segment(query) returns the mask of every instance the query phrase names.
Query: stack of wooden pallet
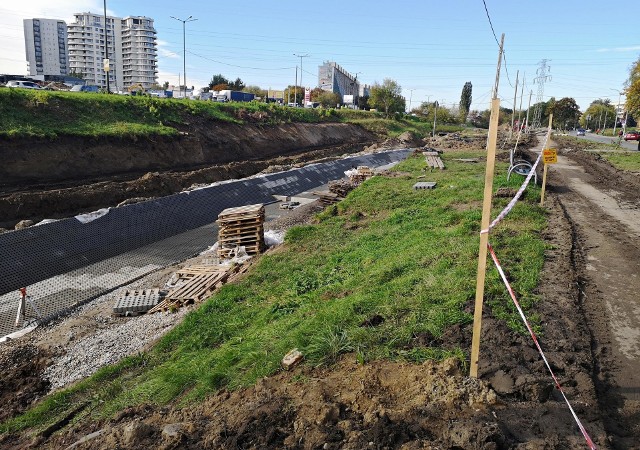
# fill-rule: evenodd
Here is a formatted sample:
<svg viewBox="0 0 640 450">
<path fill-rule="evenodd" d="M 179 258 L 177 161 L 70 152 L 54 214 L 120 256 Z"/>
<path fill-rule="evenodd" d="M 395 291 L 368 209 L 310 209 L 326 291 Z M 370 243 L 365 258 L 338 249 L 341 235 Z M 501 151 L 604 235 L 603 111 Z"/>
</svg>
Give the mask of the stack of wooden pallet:
<svg viewBox="0 0 640 450">
<path fill-rule="evenodd" d="M 346 180 L 335 180 L 329 182 L 329 191 L 336 194 L 340 197 L 346 197 L 349 192 L 354 189 L 353 184 Z"/>
<path fill-rule="evenodd" d="M 358 166 L 356 173 L 349 176 L 351 183 L 356 186 L 360 184 L 369 178 L 373 177 L 373 171 L 367 166 Z"/>
<path fill-rule="evenodd" d="M 202 302 L 208 298 L 230 278 L 234 274 L 239 272 L 243 266 L 237 266 L 201 265 L 187 267 L 176 271 L 178 287 L 172 289 L 162 301 L 148 311 L 149 314 L 161 311 L 173 310 L 186 305 Z"/>
<path fill-rule="evenodd" d="M 336 203 L 342 200 L 343 198 L 336 194 L 328 191 L 314 191 L 313 194 L 319 197 L 320 203 L 324 206 L 328 206 Z"/>
<path fill-rule="evenodd" d="M 264 237 L 264 230 L 263 225 L 265 217 L 265 210 L 263 204 L 256 204 L 245 206 L 225 209 L 219 214 L 217 222 L 219 226 L 218 245 L 218 257 L 225 259 L 232 257 L 238 247 L 243 246 L 248 254 L 257 254 L 265 250 Z"/>
<path fill-rule="evenodd" d="M 434 168 L 444 169 L 444 164 L 440 157 L 439 153 L 435 151 L 427 151 L 423 152 L 424 157 L 425 156 L 427 164 L 429 167 Z"/>
</svg>

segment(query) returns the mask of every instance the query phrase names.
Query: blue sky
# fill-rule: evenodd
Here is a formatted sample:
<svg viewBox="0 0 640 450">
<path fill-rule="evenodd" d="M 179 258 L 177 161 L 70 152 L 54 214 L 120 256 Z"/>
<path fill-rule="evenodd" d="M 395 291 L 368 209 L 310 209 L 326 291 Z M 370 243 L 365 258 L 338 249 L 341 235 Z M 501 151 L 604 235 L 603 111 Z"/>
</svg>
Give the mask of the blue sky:
<svg viewBox="0 0 640 450">
<path fill-rule="evenodd" d="M 473 109 L 487 109 L 495 76 L 499 48 L 491 29 L 482 0 L 418 1 L 396 0 L 383 7 L 378 2 L 326 0 L 322 2 L 246 0 L 233 5 L 191 0 L 172 2 L 161 0 L 107 0 L 108 13 L 116 16 L 145 15 L 154 19 L 159 41 L 159 82 L 177 83 L 182 71 L 182 24 L 170 18 L 193 16 L 199 20 L 187 24 L 186 45 L 187 83 L 197 88 L 207 84 L 213 74 L 221 73 L 232 80 L 239 76 L 245 83 L 279 90 L 295 81 L 295 68 L 301 61 L 293 54 L 309 54 L 302 62 L 302 83 L 314 87 L 317 83 L 317 67 L 324 61 L 334 61 L 368 85 L 391 77 L 403 87 L 403 94 L 414 107 L 425 101 L 437 100 L 449 106 L 458 103 L 464 82 L 471 81 L 473 88 Z M 532 83 L 540 60 L 549 59 L 551 81 L 545 84 L 544 99 L 573 97 L 583 110 L 596 98 L 609 98 L 616 104 L 631 65 L 640 56 L 640 37 L 633 29 L 633 21 L 625 21 L 623 9 L 610 7 L 606 2 L 564 0 L 529 2 L 486 0 L 497 39 L 505 32 L 506 63 L 502 67 L 499 93 L 504 107 L 512 108 L 516 73 L 526 80 L 523 108 L 527 106 L 530 90 L 535 103 L 538 86 Z M 74 12 L 89 11 L 102 14 L 103 1 L 98 0 L 30 0 L 28 5 L 5 1 L 0 8 L 0 73 L 25 73 L 26 67 L 21 19 L 36 17 L 71 19 Z"/>
</svg>

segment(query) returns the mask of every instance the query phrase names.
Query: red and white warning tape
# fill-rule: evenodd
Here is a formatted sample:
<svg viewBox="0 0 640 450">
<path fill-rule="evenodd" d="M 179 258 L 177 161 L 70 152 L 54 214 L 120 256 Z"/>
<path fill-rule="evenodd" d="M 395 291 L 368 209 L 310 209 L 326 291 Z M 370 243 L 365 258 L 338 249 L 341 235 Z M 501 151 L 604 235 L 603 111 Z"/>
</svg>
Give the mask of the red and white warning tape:
<svg viewBox="0 0 640 450">
<path fill-rule="evenodd" d="M 517 309 L 519 314 L 530 334 L 545 364 L 555 383 L 556 387 L 561 394 L 569 408 L 573 417 L 586 441 L 591 450 L 596 450 L 597 448 L 579 419 L 568 400 L 545 355 L 540 345 L 536 336 L 524 314 L 512 288 L 506 277 L 498 259 L 491 245 L 487 244 L 488 249 L 500 275 Z"/>
<path fill-rule="evenodd" d="M 498 215 L 490 224 L 488 228 L 481 230 L 481 234 L 487 233 L 496 226 L 499 222 L 503 220 L 506 216 L 513 208 L 528 185 L 530 181 L 533 176 L 542 156 L 542 152 L 541 151 L 533 166 L 514 197 L 509 203 Z M 550 129 L 545 138 L 542 148 L 546 148 L 549 139 Z"/>
</svg>

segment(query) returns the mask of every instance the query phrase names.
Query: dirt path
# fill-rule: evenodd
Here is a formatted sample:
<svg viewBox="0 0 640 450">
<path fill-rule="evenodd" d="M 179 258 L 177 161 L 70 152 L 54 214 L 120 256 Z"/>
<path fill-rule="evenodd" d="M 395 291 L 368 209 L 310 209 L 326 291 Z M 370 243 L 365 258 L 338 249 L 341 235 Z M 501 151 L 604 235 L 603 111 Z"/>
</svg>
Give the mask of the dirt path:
<svg viewBox="0 0 640 450">
<path fill-rule="evenodd" d="M 592 335 L 592 350 L 598 364 L 594 376 L 600 404 L 608 434 L 616 437 L 612 443 L 613 447 L 622 449 L 640 448 L 640 244 L 640 184 L 638 179 L 621 173 L 594 155 L 572 150 L 559 158 L 559 162 L 550 171 L 550 188 L 554 191 L 572 227 L 574 236 L 574 259 L 579 278 L 581 299 L 585 308 Z"/>
</svg>

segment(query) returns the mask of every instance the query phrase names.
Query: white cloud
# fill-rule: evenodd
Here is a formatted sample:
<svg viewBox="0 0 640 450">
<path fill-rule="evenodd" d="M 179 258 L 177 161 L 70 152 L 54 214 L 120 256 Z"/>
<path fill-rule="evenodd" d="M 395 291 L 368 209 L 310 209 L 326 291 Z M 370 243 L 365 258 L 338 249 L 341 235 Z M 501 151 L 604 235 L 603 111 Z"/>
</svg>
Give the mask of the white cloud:
<svg viewBox="0 0 640 450">
<path fill-rule="evenodd" d="M 47 18 L 64 20 L 68 23 L 73 20 L 73 13 L 86 12 L 103 13 L 103 2 L 99 0 L 31 0 L 27 2 L 4 2 L 0 10 L 0 28 L 3 32 L 0 43 L 0 73 L 19 74 L 26 74 L 26 63 L 23 24 L 23 19 L 38 18 Z M 113 14 L 108 9 L 106 14 Z"/>
<path fill-rule="evenodd" d="M 169 45 L 167 41 L 161 40 L 157 40 L 157 46 L 159 55 L 166 58 L 172 58 L 176 59 L 180 57 L 180 55 L 171 50 L 167 49 Z"/>
<path fill-rule="evenodd" d="M 631 46 L 627 47 L 606 48 L 604 48 L 598 49 L 597 52 L 625 52 L 636 51 L 640 50 L 640 46 Z"/>
</svg>

